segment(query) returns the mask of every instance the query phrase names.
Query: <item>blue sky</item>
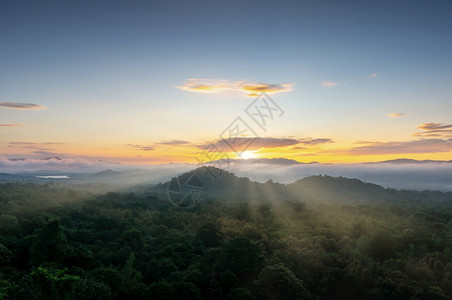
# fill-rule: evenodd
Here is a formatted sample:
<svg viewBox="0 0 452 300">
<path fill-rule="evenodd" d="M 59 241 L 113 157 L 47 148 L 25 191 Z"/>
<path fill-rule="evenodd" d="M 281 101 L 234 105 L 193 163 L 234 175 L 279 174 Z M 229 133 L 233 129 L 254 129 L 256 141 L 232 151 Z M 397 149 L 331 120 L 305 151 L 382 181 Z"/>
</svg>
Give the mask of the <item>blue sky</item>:
<svg viewBox="0 0 452 300">
<path fill-rule="evenodd" d="M 47 150 L 48 154 L 85 157 L 89 159 L 102 157 L 123 162 L 145 163 L 179 161 L 193 161 L 200 144 L 217 139 L 219 133 L 253 100 L 239 91 L 230 90 L 204 93 L 179 89 L 191 78 L 235 82 L 240 81 L 269 84 L 291 84 L 291 91 L 270 94 L 286 112 L 262 137 L 303 139 L 329 138 L 330 143 L 299 152 L 286 148 L 271 147 L 256 150 L 256 155 L 263 157 L 288 157 L 300 160 L 318 160 L 328 162 L 380 160 L 374 154 L 349 156 L 345 152 L 364 140 L 373 146 L 390 142 L 405 143 L 420 140 L 412 136 L 421 124 L 434 123 L 444 127 L 451 123 L 452 96 L 452 40 L 449 36 L 452 28 L 452 3 L 448 1 L 98 1 L 3 1 L 0 5 L 0 102 L 40 104 L 47 109 L 37 110 L 20 110 L 7 106 L 0 109 L 0 124 L 21 126 L 0 126 L 2 155 L 6 157 L 38 157 L 46 151 L 22 148 L 10 143 L 25 142 L 40 144 L 51 143 L 60 145 Z M 431 150 L 397 153 L 383 153 L 381 159 L 399 157 L 447 159 L 452 149 L 430 140 Z M 169 149 L 158 148 L 158 143 L 168 140 L 185 140 L 191 143 Z M 156 148 L 152 151 L 128 149 L 128 143 Z M 448 142 L 450 132 L 441 132 L 440 136 L 420 137 L 426 139 L 433 138 Z M 402 113 L 405 117 L 389 118 L 388 113 Z"/>
</svg>

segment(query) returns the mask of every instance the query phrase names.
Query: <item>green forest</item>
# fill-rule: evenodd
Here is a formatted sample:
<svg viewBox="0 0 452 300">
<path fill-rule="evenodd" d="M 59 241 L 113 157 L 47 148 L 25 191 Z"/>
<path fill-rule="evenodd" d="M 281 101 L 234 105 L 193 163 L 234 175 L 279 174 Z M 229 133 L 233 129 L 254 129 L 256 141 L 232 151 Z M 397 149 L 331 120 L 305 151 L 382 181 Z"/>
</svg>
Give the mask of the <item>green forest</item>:
<svg viewBox="0 0 452 300">
<path fill-rule="evenodd" d="M 287 185 L 272 182 L 258 183 L 224 172 L 217 182 L 206 184 L 204 199 L 191 208 L 183 208 L 173 205 L 164 194 L 164 184 L 131 191 L 96 193 L 53 183 L 5 183 L 0 185 L 0 299 L 450 299 L 452 294 L 452 194 L 428 191 L 420 192 L 387 189 L 353 179 L 318 176 L 309 177 Z M 203 180 L 205 175 L 198 170 L 199 177 Z"/>
</svg>

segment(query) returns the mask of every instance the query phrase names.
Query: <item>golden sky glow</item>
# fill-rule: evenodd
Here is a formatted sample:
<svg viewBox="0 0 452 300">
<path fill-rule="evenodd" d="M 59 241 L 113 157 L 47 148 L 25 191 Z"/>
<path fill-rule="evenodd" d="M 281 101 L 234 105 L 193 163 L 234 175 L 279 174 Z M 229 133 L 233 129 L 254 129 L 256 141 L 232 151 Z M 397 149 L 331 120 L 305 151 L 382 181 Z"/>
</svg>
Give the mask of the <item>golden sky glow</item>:
<svg viewBox="0 0 452 300">
<path fill-rule="evenodd" d="M 329 4 L 330 10 L 316 2 L 289 1 L 286 5 L 254 5 L 247 2 L 233 3 L 212 2 L 204 6 L 194 4 L 144 1 L 132 5 L 123 1 L 105 6 L 77 0 L 77 9 L 69 9 L 62 4 L 52 9 L 27 10 L 13 0 L 5 4 L 0 19 L 4 29 L 0 59 L 0 173 L 3 166 L 24 165 L 28 159 L 45 168 L 44 162 L 108 162 L 125 165 L 145 165 L 175 163 L 197 163 L 211 144 L 217 148 L 208 150 L 208 157 L 255 158 L 287 158 L 302 162 L 339 163 L 371 162 L 403 158 L 423 160 L 452 160 L 452 72 L 452 46 L 447 41 L 452 22 L 447 9 L 419 2 L 414 14 L 391 4 L 364 4 L 351 10 L 339 2 Z M 264 101 L 259 97 L 263 93 L 269 97 Z M 253 144 L 247 144 L 249 138 L 257 139 Z M 232 138 L 236 130 L 243 132 Z"/>
<path fill-rule="evenodd" d="M 263 158 L 287 158 L 302 162 L 343 163 L 373 162 L 401 158 L 443 160 L 450 160 L 451 139 L 452 125 L 447 124 L 430 122 L 411 127 L 407 132 L 402 125 L 399 133 L 394 136 L 406 136 L 402 141 L 386 140 L 374 141 L 364 134 L 354 132 L 354 136 L 359 139 L 350 140 L 347 134 L 334 134 L 315 137 L 299 137 L 295 136 L 283 137 L 251 137 L 244 135 L 236 139 L 223 139 L 219 138 L 208 141 L 200 139 L 187 140 L 185 135 L 178 138 L 163 140 L 135 140 L 129 143 L 124 143 L 131 140 L 120 137 L 110 140 L 88 141 L 84 143 L 76 142 L 68 142 L 63 138 L 56 142 L 42 141 L 39 136 L 35 136 L 31 139 L 22 140 L 15 138 L 15 134 L 9 135 L 9 141 L 2 141 L 2 155 L 15 159 L 25 157 L 57 157 L 61 158 L 74 157 L 81 157 L 93 160 L 104 160 L 126 164 L 138 165 L 142 164 L 183 163 L 195 163 L 218 159 L 225 157 L 236 159 Z M 388 113 L 387 117 L 398 122 L 405 122 L 410 117 L 400 113 Z M 1 124 L 6 127 L 11 126 L 10 130 L 35 131 L 29 125 L 13 128 L 21 124 Z M 202 157 L 211 144 L 217 148 L 208 150 L 210 156 Z M 251 144 L 247 144 L 247 140 L 253 140 Z M 123 144 L 115 141 L 125 140 Z M 231 144 L 235 150 L 230 149 Z M 284 122 L 282 116 L 280 122 Z"/>
</svg>

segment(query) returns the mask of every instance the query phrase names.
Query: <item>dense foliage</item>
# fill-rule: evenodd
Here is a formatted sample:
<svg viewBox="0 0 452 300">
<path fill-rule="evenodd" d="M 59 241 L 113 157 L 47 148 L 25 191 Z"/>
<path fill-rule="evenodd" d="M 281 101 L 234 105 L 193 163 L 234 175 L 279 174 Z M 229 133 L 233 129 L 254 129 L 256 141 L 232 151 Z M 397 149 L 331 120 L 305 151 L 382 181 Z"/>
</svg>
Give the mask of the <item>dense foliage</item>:
<svg viewBox="0 0 452 300">
<path fill-rule="evenodd" d="M 449 299 L 452 294 L 452 211 L 446 194 L 427 192 L 406 192 L 407 198 L 414 197 L 412 201 L 401 201 L 401 194 L 351 180 L 321 177 L 306 180 L 299 200 L 283 191 L 283 186 L 270 182 L 256 186 L 263 191 L 276 191 L 280 194 L 275 201 L 249 194 L 256 201 L 247 201 L 245 187 L 237 188 L 236 200 L 208 199 L 192 209 L 180 209 L 158 195 L 134 193 L 109 193 L 102 195 L 91 195 L 47 185 L 23 184 L 0 184 L 0 299 L 369 299 Z M 348 198 L 339 192 L 342 186 L 350 194 Z M 328 197 L 330 201 L 315 201 L 315 197 Z M 334 201 L 331 193 L 338 191 L 338 200 Z M 386 195 L 385 201 L 374 201 Z"/>
</svg>

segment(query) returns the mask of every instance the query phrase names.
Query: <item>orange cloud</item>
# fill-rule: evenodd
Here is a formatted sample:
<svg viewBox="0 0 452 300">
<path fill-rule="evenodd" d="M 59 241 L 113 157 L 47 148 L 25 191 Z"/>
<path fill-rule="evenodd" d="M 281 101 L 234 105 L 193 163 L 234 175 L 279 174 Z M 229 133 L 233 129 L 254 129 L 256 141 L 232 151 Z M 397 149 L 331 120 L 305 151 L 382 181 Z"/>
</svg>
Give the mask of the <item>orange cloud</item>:
<svg viewBox="0 0 452 300">
<path fill-rule="evenodd" d="M 22 141 L 18 142 L 11 142 L 8 144 L 13 145 L 44 145 L 60 145 L 64 143 L 48 142 L 39 143 L 33 142 L 25 142 Z"/>
<path fill-rule="evenodd" d="M 417 128 L 427 130 L 432 130 L 447 129 L 452 128 L 452 125 L 444 125 L 441 123 L 422 123 L 424 124 L 420 124 Z"/>
<path fill-rule="evenodd" d="M 333 140 L 328 138 L 320 138 L 314 139 L 310 138 L 306 138 L 304 139 L 300 139 L 300 143 L 304 144 L 306 147 L 306 145 L 313 146 L 320 144 L 331 143 L 333 143 Z"/>
<path fill-rule="evenodd" d="M 419 132 L 412 134 L 412 136 L 419 137 L 452 137 L 452 126 L 451 124 L 447 125 L 443 125 L 442 123 L 423 123 L 416 127 L 424 131 L 423 132 Z"/>
<path fill-rule="evenodd" d="M 448 152 L 452 151 L 452 140 L 434 139 L 422 139 L 420 140 L 404 142 L 378 142 L 364 146 L 355 147 L 345 151 L 346 154 L 357 155 L 373 155 L 396 154 L 423 153 L 431 153 Z"/>
<path fill-rule="evenodd" d="M 0 124 L 0 127 L 16 127 L 23 126 L 23 124 Z"/>
<path fill-rule="evenodd" d="M 39 110 L 46 109 L 46 107 L 38 104 L 26 103 L 22 103 L 4 102 L 0 102 L 0 107 L 12 109 L 21 110 Z"/>
<path fill-rule="evenodd" d="M 334 142 L 330 139 L 326 138 L 319 138 L 315 139 L 309 138 L 302 139 L 284 138 L 276 138 L 268 137 L 264 138 L 260 137 L 249 138 L 245 137 L 241 137 L 237 138 L 232 138 L 219 140 L 213 143 L 200 145 L 198 147 L 202 149 L 206 149 L 213 152 L 229 152 L 251 150 L 256 150 L 264 148 L 274 148 L 292 146 L 302 144 L 305 146 L 315 146 L 321 144 L 330 143 Z"/>
<path fill-rule="evenodd" d="M 157 144 L 166 145 L 185 145 L 190 143 L 189 141 L 181 140 L 172 140 L 170 141 L 166 141 L 160 142 Z"/>
<path fill-rule="evenodd" d="M 398 118 L 405 117 L 406 115 L 406 113 L 388 113 L 387 116 L 391 118 Z"/>
<path fill-rule="evenodd" d="M 219 140 L 214 143 L 208 144 L 199 145 L 198 147 L 202 149 L 206 149 L 213 152 L 235 152 L 233 151 L 257 150 L 263 148 L 268 148 L 283 147 L 295 145 L 300 143 L 300 141 L 296 139 L 278 138 L 260 138 L 262 137 L 250 138 L 243 137 L 239 138 L 232 138 Z"/>
<path fill-rule="evenodd" d="M 244 80 L 235 81 L 231 80 L 215 79 L 208 79 L 190 78 L 181 86 L 176 87 L 185 91 L 205 93 L 211 93 L 229 91 L 238 91 L 245 92 L 247 96 L 254 97 L 258 96 L 262 92 L 270 93 L 283 92 L 291 91 L 293 86 L 291 83 L 275 84 L 261 83 L 252 81 Z"/>
<path fill-rule="evenodd" d="M 136 150 L 143 151 L 150 151 L 154 150 L 154 147 L 153 146 L 149 146 L 136 144 L 129 144 L 125 145 L 128 146 Z"/>
<path fill-rule="evenodd" d="M 241 88 L 242 91 L 256 93 L 261 92 L 272 93 L 279 92 L 283 92 L 292 90 L 292 84 L 271 84 L 255 83 L 251 83 L 249 84 L 243 85 Z"/>
</svg>

